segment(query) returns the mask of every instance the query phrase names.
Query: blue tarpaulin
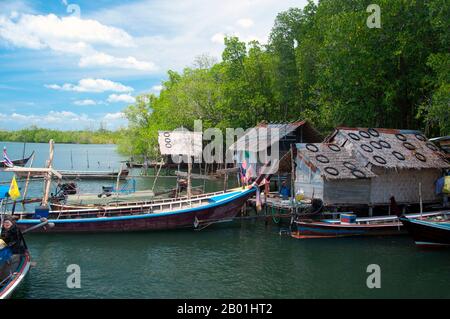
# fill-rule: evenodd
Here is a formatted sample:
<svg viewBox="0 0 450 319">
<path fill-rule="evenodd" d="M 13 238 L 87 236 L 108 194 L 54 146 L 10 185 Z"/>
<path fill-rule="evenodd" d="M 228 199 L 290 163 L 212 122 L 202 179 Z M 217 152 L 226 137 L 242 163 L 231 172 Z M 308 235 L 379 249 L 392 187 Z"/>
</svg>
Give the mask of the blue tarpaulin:
<svg viewBox="0 0 450 319">
<path fill-rule="evenodd" d="M 0 266 L 2 265 L 10 259 L 12 255 L 12 252 L 10 248 L 8 247 L 5 248 L 0 250 Z"/>
<path fill-rule="evenodd" d="M 1 186 L 0 187 L 0 200 L 9 197 L 9 193 L 8 195 L 9 189 L 10 187 L 7 185 L 3 185 Z"/>
</svg>

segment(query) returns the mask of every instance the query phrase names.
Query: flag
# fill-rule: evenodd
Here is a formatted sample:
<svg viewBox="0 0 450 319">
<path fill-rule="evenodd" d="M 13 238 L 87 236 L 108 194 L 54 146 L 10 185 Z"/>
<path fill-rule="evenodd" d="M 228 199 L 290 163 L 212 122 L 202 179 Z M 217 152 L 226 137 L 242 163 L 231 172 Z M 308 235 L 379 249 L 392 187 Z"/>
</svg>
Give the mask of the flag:
<svg viewBox="0 0 450 319">
<path fill-rule="evenodd" d="M 7 155 L 6 147 L 4 147 L 3 152 L 3 157 L 4 161 L 3 161 L 7 167 L 14 167 L 14 165 Z"/>
<path fill-rule="evenodd" d="M 10 188 L 8 193 L 11 198 L 11 199 L 15 200 L 21 196 L 17 182 L 15 176 L 14 176 L 11 182 Z"/>
</svg>

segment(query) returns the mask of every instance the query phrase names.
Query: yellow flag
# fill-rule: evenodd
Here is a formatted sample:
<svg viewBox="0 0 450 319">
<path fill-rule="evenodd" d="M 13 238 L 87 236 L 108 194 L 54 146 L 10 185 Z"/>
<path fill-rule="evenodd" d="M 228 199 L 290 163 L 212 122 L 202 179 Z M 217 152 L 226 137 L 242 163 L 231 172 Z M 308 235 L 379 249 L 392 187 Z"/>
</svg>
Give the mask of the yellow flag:
<svg viewBox="0 0 450 319">
<path fill-rule="evenodd" d="M 14 176 L 11 182 L 10 188 L 8 192 L 11 198 L 11 199 L 15 200 L 21 196 L 17 182 L 15 176 Z"/>
</svg>

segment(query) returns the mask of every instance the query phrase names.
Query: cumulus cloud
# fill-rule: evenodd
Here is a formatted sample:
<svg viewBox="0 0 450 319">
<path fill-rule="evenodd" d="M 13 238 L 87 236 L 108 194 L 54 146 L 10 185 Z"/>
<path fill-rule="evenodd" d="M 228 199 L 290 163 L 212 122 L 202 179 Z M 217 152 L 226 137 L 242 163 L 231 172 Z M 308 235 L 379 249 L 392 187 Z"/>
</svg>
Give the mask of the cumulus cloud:
<svg viewBox="0 0 450 319">
<path fill-rule="evenodd" d="M 253 26 L 254 25 L 254 21 L 251 19 L 246 18 L 244 19 L 240 19 L 235 23 L 239 26 L 243 28 L 249 28 Z"/>
<path fill-rule="evenodd" d="M 161 85 L 156 85 L 152 87 L 151 90 L 155 92 L 160 92 L 163 88 L 163 86 Z"/>
<path fill-rule="evenodd" d="M 110 80 L 86 78 L 87 79 L 81 79 L 77 84 L 73 84 L 67 83 L 62 85 L 54 84 L 46 85 L 44 86 L 50 89 L 66 91 L 85 92 L 101 93 L 104 92 L 131 92 L 135 90 L 132 87 L 126 86 L 120 83 L 111 81 Z"/>
<path fill-rule="evenodd" d="M 86 100 L 78 100 L 74 102 L 74 104 L 80 106 L 84 106 L 97 105 L 97 102 L 93 100 L 89 99 L 84 99 Z"/>
<path fill-rule="evenodd" d="M 140 61 L 135 58 L 131 56 L 124 58 L 119 58 L 103 53 L 97 53 L 92 55 L 83 57 L 80 59 L 79 66 L 84 67 L 96 67 L 94 66 L 113 67 L 127 69 L 132 69 L 144 71 L 154 71 L 157 69 L 154 63 L 150 62 Z"/>
<path fill-rule="evenodd" d="M 97 46 L 119 48 L 130 48 L 137 47 L 134 38 L 125 31 L 119 28 L 105 25 L 93 19 L 83 19 L 73 16 L 63 17 L 59 17 L 53 14 L 44 15 L 24 14 L 17 14 L 8 16 L 0 15 L 0 38 L 12 45 L 16 47 L 39 50 L 48 49 L 60 53 L 70 54 L 80 56 L 79 66 L 84 67 L 101 67 L 131 69 L 142 71 L 154 71 L 156 68 L 153 62 L 141 61 L 132 56 L 123 57 L 119 57 L 99 51 L 95 47 Z"/>
<path fill-rule="evenodd" d="M 112 103 L 130 103 L 130 104 L 135 102 L 135 98 L 129 94 L 124 94 L 116 95 L 118 94 L 113 94 L 108 97 L 107 102 Z"/>
</svg>

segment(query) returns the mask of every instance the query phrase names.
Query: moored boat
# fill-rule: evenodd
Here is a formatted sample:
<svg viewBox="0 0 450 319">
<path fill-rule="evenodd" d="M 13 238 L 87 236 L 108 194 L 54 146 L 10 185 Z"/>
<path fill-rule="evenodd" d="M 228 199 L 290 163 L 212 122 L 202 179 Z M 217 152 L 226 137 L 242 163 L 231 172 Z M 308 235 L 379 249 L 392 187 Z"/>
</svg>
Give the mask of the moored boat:
<svg viewBox="0 0 450 319">
<path fill-rule="evenodd" d="M 450 221 L 449 214 L 444 214 L 441 216 L 436 216 L 432 218 L 415 218 L 404 216 L 403 215 L 400 219 L 403 224 L 407 230 L 411 234 L 417 246 L 446 246 L 450 247 Z"/>
<path fill-rule="evenodd" d="M 184 228 L 196 228 L 200 226 L 233 219 L 251 196 L 256 192 L 256 186 L 245 189 L 235 189 L 230 191 L 205 194 L 188 198 L 154 200 L 149 202 L 123 203 L 115 203 L 107 205 L 72 205 L 52 204 L 51 210 L 46 213 L 19 213 L 20 218 L 17 222 L 21 229 L 26 229 L 38 223 L 42 217 L 48 218 L 49 223 L 55 224 L 53 228 L 46 230 L 46 232 L 121 232 L 161 230 Z M 40 229 L 35 231 L 44 231 Z"/>
<path fill-rule="evenodd" d="M 17 166 L 22 167 L 26 165 L 30 159 L 34 156 L 35 152 L 33 151 L 29 157 L 21 159 L 13 160 L 11 161 L 13 165 L 13 166 Z M 8 166 L 5 161 L 1 161 L 0 164 L 0 168 L 4 168 L 8 167 Z"/>
<path fill-rule="evenodd" d="M 352 223 L 346 223 L 339 220 L 330 219 L 328 220 L 320 220 L 316 221 L 312 220 L 304 220 L 300 219 L 293 222 L 293 229 L 291 233 L 291 236 L 298 239 L 319 238 L 330 238 L 356 236 L 382 236 L 406 234 L 407 232 L 402 223 L 397 216 L 381 216 L 377 217 L 356 218 Z M 428 212 L 430 213 L 418 214 L 411 214 L 405 215 L 409 218 L 417 218 L 421 216 L 428 217 L 442 215 L 444 212 Z"/>
<path fill-rule="evenodd" d="M 24 254 L 18 255 L 12 258 L 12 259 L 7 266 L 6 264 L 3 274 L 0 274 L 0 299 L 5 299 L 10 298 L 17 289 L 21 284 L 30 270 L 31 262 L 31 257 L 27 249 Z"/>
</svg>

